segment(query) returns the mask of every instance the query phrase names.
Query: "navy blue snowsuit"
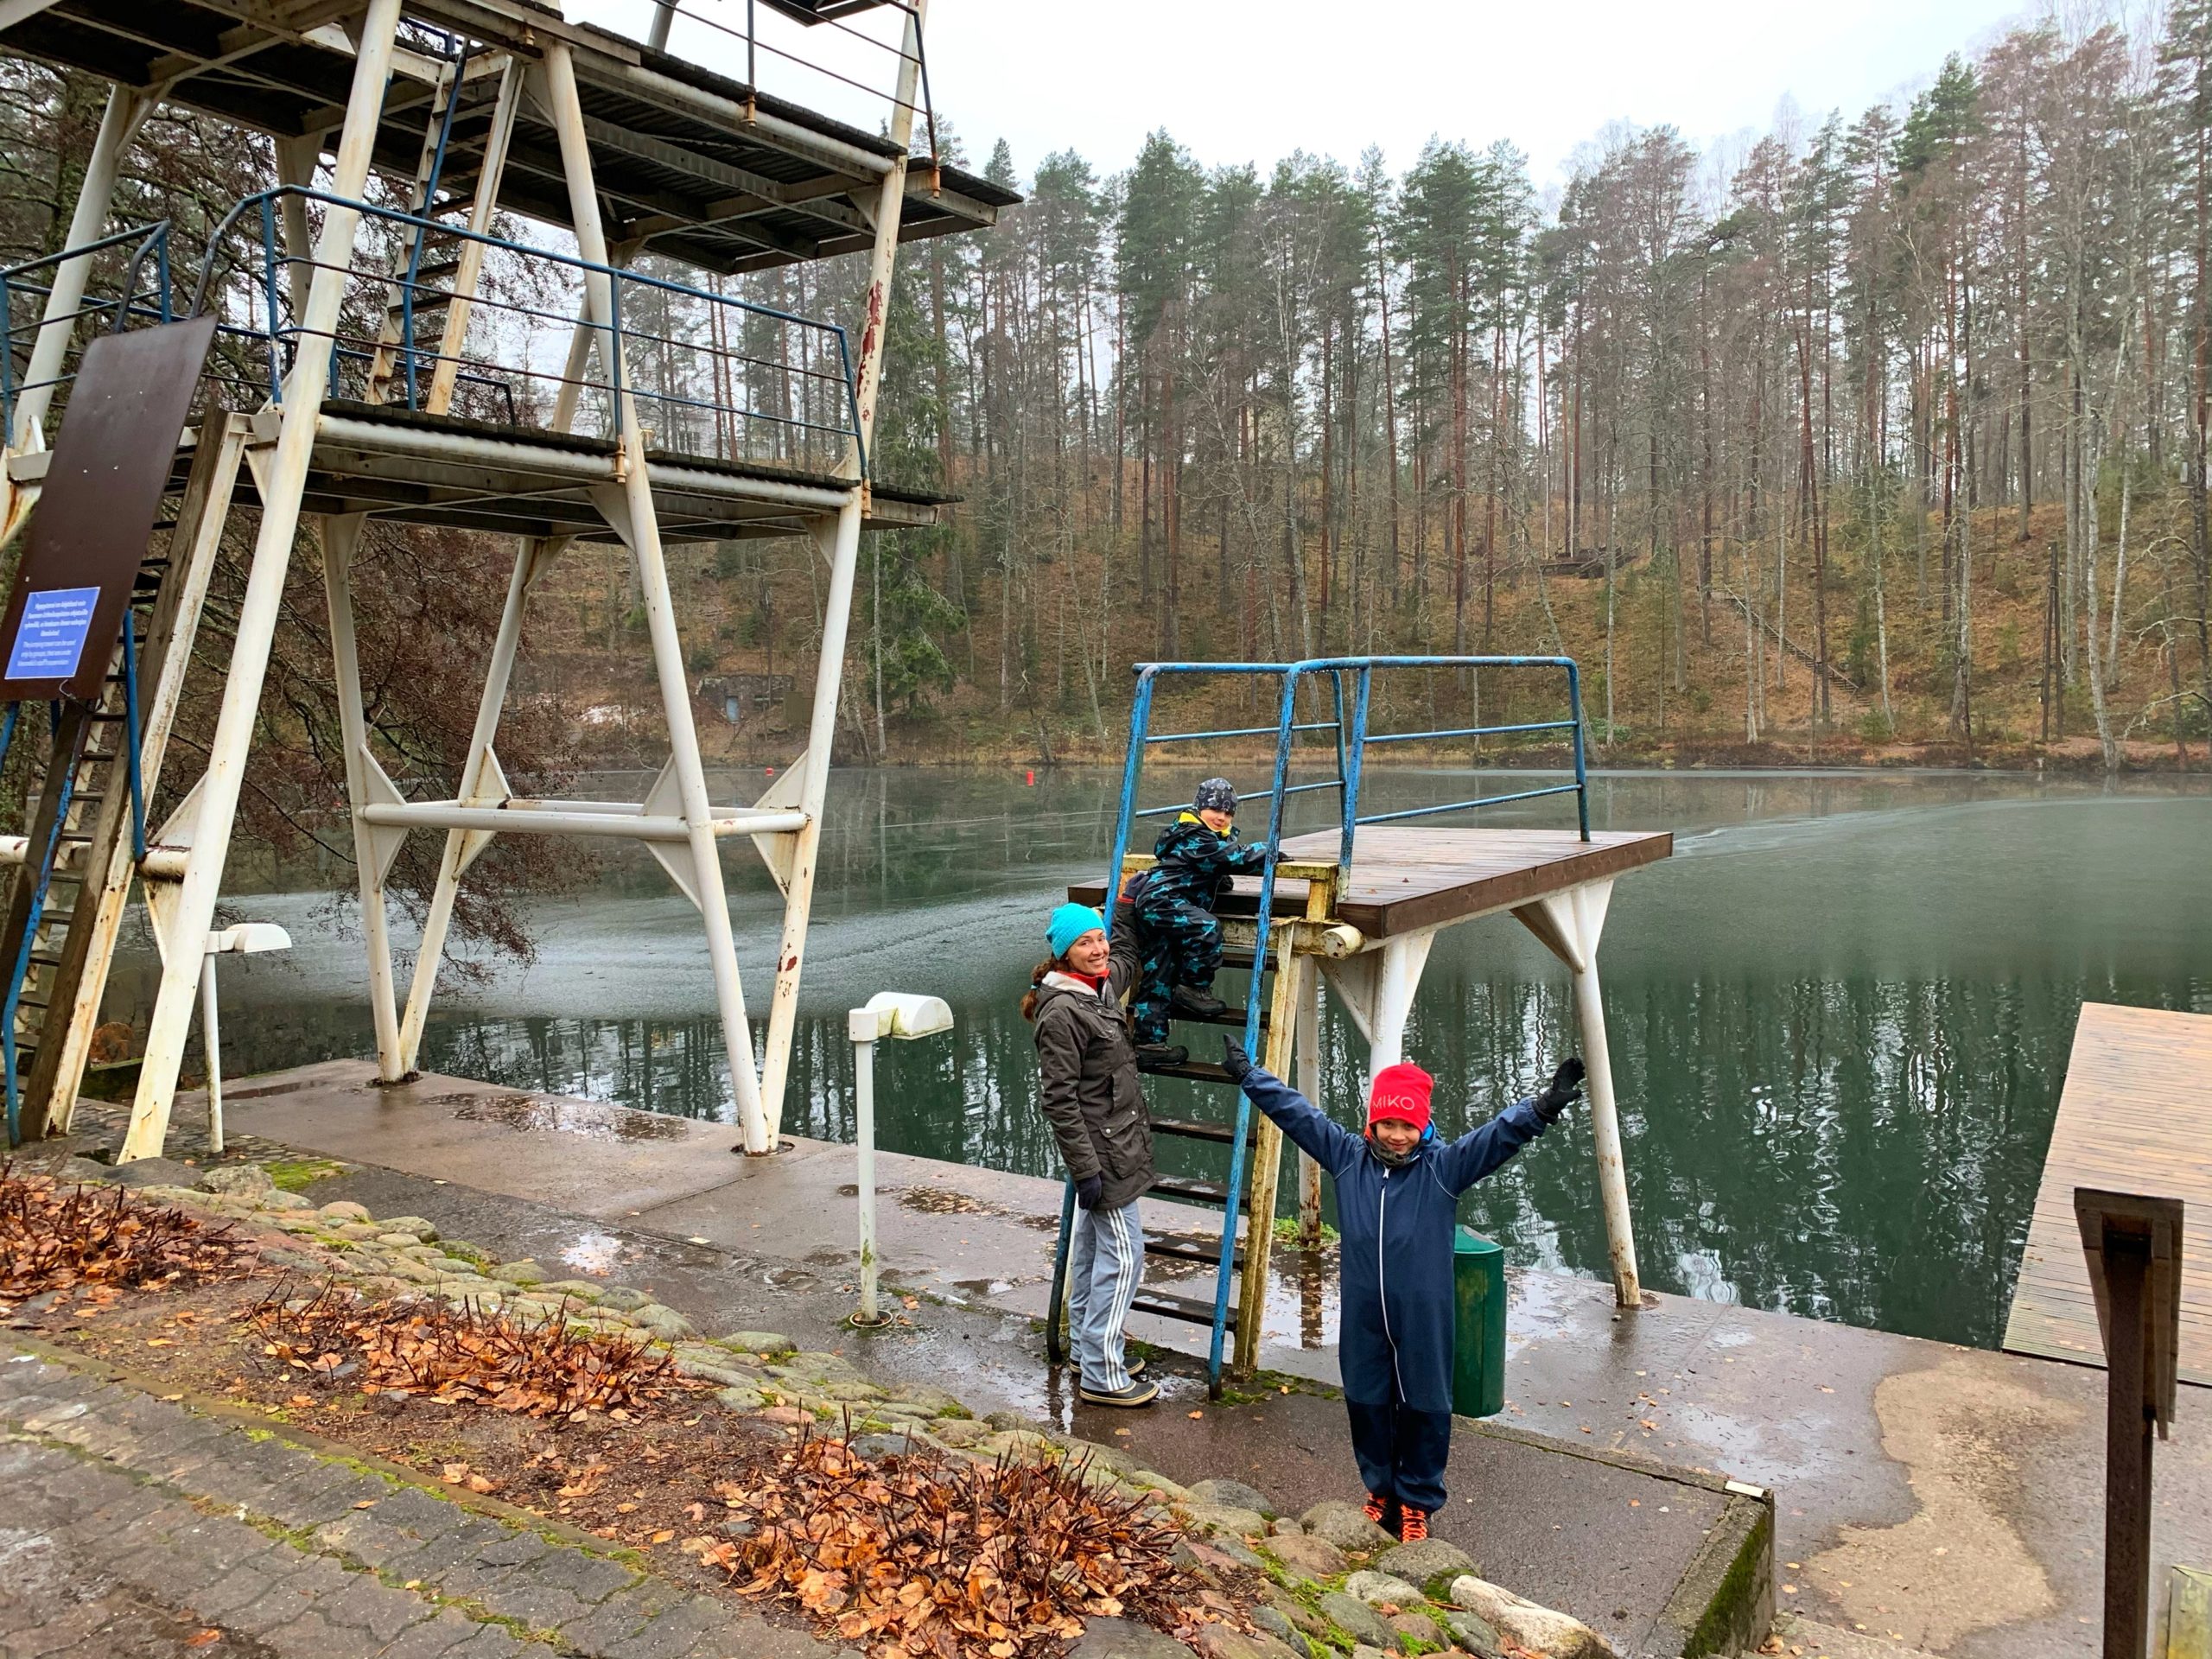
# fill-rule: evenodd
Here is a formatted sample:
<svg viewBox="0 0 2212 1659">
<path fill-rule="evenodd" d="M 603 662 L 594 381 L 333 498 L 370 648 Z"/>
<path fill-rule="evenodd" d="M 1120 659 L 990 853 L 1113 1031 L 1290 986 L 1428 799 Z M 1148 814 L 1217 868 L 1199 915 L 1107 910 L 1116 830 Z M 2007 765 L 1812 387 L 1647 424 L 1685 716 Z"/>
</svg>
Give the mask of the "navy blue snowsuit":
<svg viewBox="0 0 2212 1659">
<path fill-rule="evenodd" d="M 1213 907 L 1235 874 L 1258 874 L 1265 865 L 1266 848 L 1242 843 L 1234 830 L 1217 834 L 1191 811 L 1184 811 L 1160 836 L 1154 848 L 1157 862 L 1132 893 L 1143 953 L 1141 981 L 1131 1001 L 1132 1022 L 1136 1040 L 1146 1045 L 1164 1042 L 1168 1035 L 1171 991 L 1178 984 L 1208 991 L 1220 966 L 1223 933 Z"/>
<path fill-rule="evenodd" d="M 1248 1097 L 1334 1179 L 1341 1243 L 1340 1370 L 1356 1459 L 1370 1493 L 1427 1511 L 1440 1510 L 1447 1501 L 1443 1479 L 1449 1448 L 1454 1336 L 1453 1236 L 1458 1198 L 1548 1127 L 1530 1100 L 1516 1103 L 1453 1141 L 1424 1137 L 1408 1164 L 1392 1167 L 1376 1155 L 1368 1140 L 1335 1123 L 1289 1086 L 1255 1066 L 1243 1084 Z"/>
</svg>

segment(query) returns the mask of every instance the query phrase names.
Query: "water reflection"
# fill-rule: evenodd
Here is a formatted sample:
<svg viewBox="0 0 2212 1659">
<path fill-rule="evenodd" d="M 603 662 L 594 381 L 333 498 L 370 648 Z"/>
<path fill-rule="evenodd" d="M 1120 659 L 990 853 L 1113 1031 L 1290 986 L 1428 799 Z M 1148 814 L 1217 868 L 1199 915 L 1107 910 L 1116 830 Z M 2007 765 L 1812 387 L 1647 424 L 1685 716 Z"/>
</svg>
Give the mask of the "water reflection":
<svg viewBox="0 0 2212 1659">
<path fill-rule="evenodd" d="M 1602 957 L 1641 1262 L 1655 1287 L 1967 1343 L 1995 1343 L 2082 1001 L 2212 1009 L 2212 873 L 2202 858 L 2212 806 L 2202 791 L 1905 776 L 1655 774 L 1596 779 L 1593 823 L 1677 830 L 1677 858 L 1622 883 Z M 879 1132 L 887 1148 L 1033 1173 L 1053 1170 L 1052 1143 L 1033 1105 L 1033 1050 L 1014 1007 L 1050 897 L 1072 875 L 1094 874 L 1111 833 L 1114 779 L 1055 773 L 1033 788 L 984 773 L 881 772 L 837 777 L 785 1128 L 807 1136 L 851 1138 L 851 1054 L 841 1010 L 888 986 L 940 993 L 955 1007 L 954 1033 L 877 1052 Z M 729 1122 L 733 1115 L 696 917 L 646 860 L 613 860 L 590 895 L 542 912 L 540 959 L 432 1016 L 422 1064 L 538 1096 L 575 1095 L 646 1112 Z M 1572 1039 L 1561 972 L 1507 920 L 1450 930 L 1432 957 L 1408 1051 L 1437 1074 L 1440 1128 L 1454 1131 L 1532 1087 Z M 297 943 L 291 960 L 226 970 L 226 1058 L 234 1071 L 372 1052 L 357 949 L 310 870 L 256 896 L 240 913 L 285 921 Z M 1468 1198 L 1463 1218 L 1505 1242 L 1512 1262 L 1601 1275 L 1607 1259 L 1583 1133 L 1541 1145 Z M 735 913 L 752 1005 L 765 1006 L 775 908 L 764 877 L 734 861 Z M 1344 1116 L 1357 1096 L 1365 1046 L 1334 1016 L 1323 1033 L 1324 1092 Z M 1465 777 L 1390 773 L 1376 786 L 1379 806 L 1440 798 Z M 1152 1091 L 1163 1115 L 1219 1119 L 1220 1091 L 1167 1081 Z M 1216 1152 L 1163 1142 L 1171 1173 L 1215 1175 Z M 143 955 L 115 993 L 124 1004 L 150 992 Z M 1290 1329 L 1321 1313 L 1285 1305 Z"/>
</svg>

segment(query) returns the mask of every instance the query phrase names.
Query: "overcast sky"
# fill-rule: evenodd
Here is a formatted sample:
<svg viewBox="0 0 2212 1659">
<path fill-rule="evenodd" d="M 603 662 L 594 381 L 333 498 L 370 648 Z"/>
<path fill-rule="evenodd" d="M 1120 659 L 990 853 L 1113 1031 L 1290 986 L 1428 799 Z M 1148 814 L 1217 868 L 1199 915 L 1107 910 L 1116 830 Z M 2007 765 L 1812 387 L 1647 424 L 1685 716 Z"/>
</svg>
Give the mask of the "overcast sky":
<svg viewBox="0 0 2212 1659">
<path fill-rule="evenodd" d="M 1555 181 L 1579 146 L 1612 122 L 1675 125 L 1695 143 L 1766 128 L 1786 98 L 1815 121 L 1834 107 L 1853 118 L 1872 102 L 1926 84 L 1947 52 L 1968 49 L 2029 8 L 2019 0 L 1837 0 L 1821 6 L 1758 0 L 1402 0 L 1395 6 L 1306 0 L 931 0 L 928 41 L 935 104 L 956 123 L 974 166 L 1004 137 L 1025 179 L 1044 153 L 1073 147 L 1104 175 L 1127 166 L 1147 132 L 1164 126 L 1205 162 L 1272 162 L 1300 148 L 1351 163 L 1368 143 L 1381 143 L 1394 169 L 1406 165 L 1432 134 L 1482 147 L 1505 137 L 1528 154 L 1539 186 Z M 566 0 L 569 16 L 643 34 L 643 0 Z M 671 46 L 728 69 L 732 42 L 685 16 Z M 683 0 L 684 11 L 741 21 L 739 0 Z"/>
</svg>

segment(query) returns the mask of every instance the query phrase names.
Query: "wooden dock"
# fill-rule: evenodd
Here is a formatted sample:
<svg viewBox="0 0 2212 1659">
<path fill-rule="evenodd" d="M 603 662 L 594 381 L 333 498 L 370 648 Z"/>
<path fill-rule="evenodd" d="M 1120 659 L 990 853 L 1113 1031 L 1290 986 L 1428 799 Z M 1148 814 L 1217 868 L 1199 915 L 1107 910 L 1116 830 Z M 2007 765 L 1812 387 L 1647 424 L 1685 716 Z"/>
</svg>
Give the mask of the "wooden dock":
<svg viewBox="0 0 2212 1659">
<path fill-rule="evenodd" d="M 2004 1346 L 2014 1351 L 2101 1367 L 2104 1356 L 2072 1200 L 2075 1186 L 2089 1186 L 2181 1198 L 2186 1205 L 2177 1375 L 2183 1382 L 2212 1387 L 2212 1016 L 2091 1003 L 2082 1008 L 2066 1080 L 2010 1311 Z"/>
<path fill-rule="evenodd" d="M 1370 942 L 1513 908 L 1591 881 L 1611 878 L 1671 855 L 1671 832 L 1599 831 L 1585 842 L 1575 831 L 1370 824 L 1358 830 L 1351 868 L 1338 891 L 1331 915 L 1357 928 Z M 1286 839 L 1282 850 L 1286 860 L 1333 861 L 1339 849 L 1339 832 L 1331 830 Z M 1306 880 L 1279 880 L 1272 908 L 1277 917 L 1304 915 L 1308 894 Z M 1219 907 L 1224 917 L 1250 916 L 1256 908 L 1257 878 L 1239 878 Z M 1103 884 L 1090 880 L 1070 887 L 1072 901 L 1095 905 L 1103 902 Z"/>
</svg>

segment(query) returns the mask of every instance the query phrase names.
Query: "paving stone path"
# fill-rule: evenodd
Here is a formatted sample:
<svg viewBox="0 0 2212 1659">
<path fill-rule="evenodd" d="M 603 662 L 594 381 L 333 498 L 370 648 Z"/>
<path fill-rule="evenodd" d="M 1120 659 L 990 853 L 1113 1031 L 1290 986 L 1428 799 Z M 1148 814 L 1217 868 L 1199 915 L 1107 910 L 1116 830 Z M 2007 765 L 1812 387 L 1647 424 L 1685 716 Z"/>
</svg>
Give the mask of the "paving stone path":
<svg viewBox="0 0 2212 1659">
<path fill-rule="evenodd" d="M 514 1523 L 393 1474 L 328 1455 L 265 1428 L 147 1395 L 0 1338 L 0 1656 L 16 1659 L 830 1659 L 841 1652 L 717 1598 L 694 1594 L 549 1529 Z"/>
</svg>

